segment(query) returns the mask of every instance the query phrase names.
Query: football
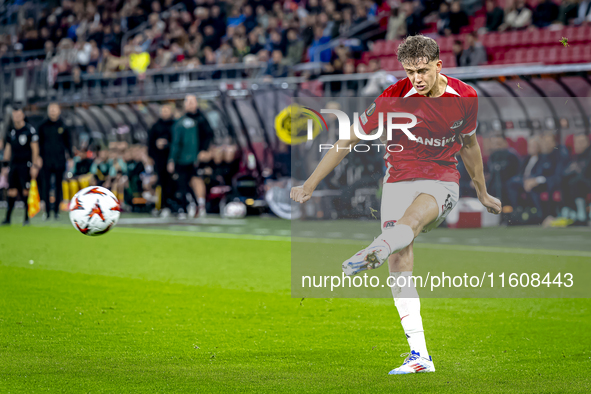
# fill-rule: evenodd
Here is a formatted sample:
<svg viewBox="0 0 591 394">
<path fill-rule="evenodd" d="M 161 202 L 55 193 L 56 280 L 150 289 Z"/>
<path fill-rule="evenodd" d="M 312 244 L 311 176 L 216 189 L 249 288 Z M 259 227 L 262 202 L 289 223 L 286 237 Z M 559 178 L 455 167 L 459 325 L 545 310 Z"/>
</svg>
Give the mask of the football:
<svg viewBox="0 0 591 394">
<path fill-rule="evenodd" d="M 246 207 L 243 203 L 239 202 L 230 202 L 224 207 L 223 212 L 223 217 L 226 218 L 231 218 L 235 219 L 238 218 L 242 218 L 246 216 Z"/>
<path fill-rule="evenodd" d="M 115 226 L 119 218 L 121 210 L 120 202 L 111 191 L 105 188 L 97 186 L 91 186 L 77 192 L 70 202 L 69 209 L 69 215 L 72 225 L 80 232 L 85 235 L 92 236 L 102 235 L 106 233 Z"/>
</svg>

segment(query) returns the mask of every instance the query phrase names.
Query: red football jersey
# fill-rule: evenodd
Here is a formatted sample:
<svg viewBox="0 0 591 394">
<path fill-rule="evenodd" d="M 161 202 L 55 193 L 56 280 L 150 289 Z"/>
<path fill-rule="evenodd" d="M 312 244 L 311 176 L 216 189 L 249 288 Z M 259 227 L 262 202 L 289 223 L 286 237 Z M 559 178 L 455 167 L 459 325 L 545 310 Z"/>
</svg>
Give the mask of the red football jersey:
<svg viewBox="0 0 591 394">
<path fill-rule="evenodd" d="M 416 179 L 429 179 L 459 183 L 460 175 L 456 167 L 458 162 L 455 156 L 462 147 L 458 134 L 471 135 L 475 133 L 477 125 L 478 101 L 476 92 L 472 87 L 457 79 L 446 76 L 448 81 L 444 94 L 436 98 L 430 98 L 419 95 L 408 78 L 404 78 L 386 89 L 359 118 L 359 125 L 365 134 L 370 134 L 373 130 L 378 129 L 379 113 L 383 113 L 383 137 L 387 132 L 387 112 L 406 112 L 416 116 L 418 124 L 408 130 L 418 139 L 415 141 L 411 140 L 400 130 L 394 130 L 387 145 L 398 144 L 403 147 L 403 151 L 397 152 L 401 148 L 391 147 L 391 152 L 386 151 L 384 157 L 387 167 L 384 183 Z M 409 118 L 395 118 L 392 123 L 409 123 Z"/>
</svg>

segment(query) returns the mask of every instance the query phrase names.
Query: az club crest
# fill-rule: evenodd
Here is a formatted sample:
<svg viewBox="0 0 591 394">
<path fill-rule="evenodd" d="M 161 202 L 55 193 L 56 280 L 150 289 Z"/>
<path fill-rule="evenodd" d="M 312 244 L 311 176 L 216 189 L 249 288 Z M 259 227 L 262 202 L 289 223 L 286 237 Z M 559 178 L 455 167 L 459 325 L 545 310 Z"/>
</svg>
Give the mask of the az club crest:
<svg viewBox="0 0 591 394">
<path fill-rule="evenodd" d="M 454 122 L 453 123 L 450 127 L 451 129 L 455 129 L 459 127 L 463 124 L 463 120 L 459 120 Z"/>
</svg>

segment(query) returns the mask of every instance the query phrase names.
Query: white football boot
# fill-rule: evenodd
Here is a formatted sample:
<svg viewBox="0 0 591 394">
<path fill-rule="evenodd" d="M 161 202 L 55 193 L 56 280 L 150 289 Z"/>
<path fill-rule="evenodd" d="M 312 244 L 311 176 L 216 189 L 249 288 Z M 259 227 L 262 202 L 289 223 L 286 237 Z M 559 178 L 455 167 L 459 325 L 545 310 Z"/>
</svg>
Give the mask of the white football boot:
<svg viewBox="0 0 591 394">
<path fill-rule="evenodd" d="M 435 366 L 430 355 L 429 358 L 421 357 L 419 353 L 411 350 L 411 353 L 403 353 L 401 357 L 407 356 L 405 360 L 401 366 L 390 371 L 388 375 L 403 374 L 416 373 L 431 372 L 435 372 Z"/>
<path fill-rule="evenodd" d="M 346 276 L 351 276 L 364 271 L 378 268 L 386 262 L 390 253 L 390 248 L 385 244 L 374 245 L 360 251 L 342 264 L 342 269 Z"/>
</svg>

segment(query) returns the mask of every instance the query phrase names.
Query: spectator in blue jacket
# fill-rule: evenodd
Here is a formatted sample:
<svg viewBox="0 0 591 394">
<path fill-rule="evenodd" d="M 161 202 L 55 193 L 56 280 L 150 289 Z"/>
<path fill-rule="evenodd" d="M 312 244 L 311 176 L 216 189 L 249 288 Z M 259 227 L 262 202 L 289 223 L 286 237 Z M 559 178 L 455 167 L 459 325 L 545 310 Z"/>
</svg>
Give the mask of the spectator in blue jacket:
<svg viewBox="0 0 591 394">
<path fill-rule="evenodd" d="M 538 211 L 543 212 L 541 197 L 541 193 L 547 192 L 552 200 L 552 195 L 555 191 L 560 190 L 561 179 L 568 163 L 569 159 L 568 152 L 564 146 L 556 145 L 556 135 L 551 131 L 546 131 L 541 136 L 540 141 L 541 153 L 537 165 L 529 178 L 524 179 L 523 186 L 524 191 L 529 195 Z M 544 212 L 546 217 L 549 212 Z"/>
<path fill-rule="evenodd" d="M 331 49 L 329 48 L 319 51 L 318 52 L 318 48 L 323 46 L 331 40 L 330 36 L 324 36 L 324 29 L 320 26 L 316 26 L 314 31 L 315 35 L 314 41 L 308 50 L 308 54 L 310 62 L 321 62 L 326 63 L 330 62 L 332 53 Z"/>
</svg>

